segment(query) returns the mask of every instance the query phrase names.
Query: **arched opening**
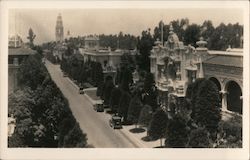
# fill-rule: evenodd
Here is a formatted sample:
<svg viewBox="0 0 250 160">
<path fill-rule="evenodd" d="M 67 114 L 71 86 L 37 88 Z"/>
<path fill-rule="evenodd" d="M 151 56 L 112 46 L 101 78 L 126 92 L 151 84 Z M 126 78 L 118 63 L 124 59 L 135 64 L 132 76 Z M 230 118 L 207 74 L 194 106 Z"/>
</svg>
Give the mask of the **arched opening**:
<svg viewBox="0 0 250 160">
<path fill-rule="evenodd" d="M 227 96 L 227 109 L 230 111 L 237 112 L 241 114 L 242 114 L 242 102 L 241 98 L 242 94 L 241 88 L 236 82 L 232 81 L 231 81 L 229 82 L 228 82 L 226 86 Z"/>
<path fill-rule="evenodd" d="M 209 78 L 209 80 L 213 82 L 216 86 L 219 93 L 221 90 L 221 86 L 220 83 L 217 78 L 213 77 Z M 220 96 L 220 103 L 222 101 L 222 96 L 223 95 L 219 94 Z M 221 103 L 220 104 L 220 108 L 222 106 Z"/>
</svg>

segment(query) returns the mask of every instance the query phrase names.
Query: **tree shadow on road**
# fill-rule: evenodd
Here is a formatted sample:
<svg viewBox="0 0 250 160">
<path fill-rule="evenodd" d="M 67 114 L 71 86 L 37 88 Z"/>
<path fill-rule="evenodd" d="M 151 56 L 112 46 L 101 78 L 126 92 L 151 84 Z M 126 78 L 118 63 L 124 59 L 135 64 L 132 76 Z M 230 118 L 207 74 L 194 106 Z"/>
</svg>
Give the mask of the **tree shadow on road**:
<svg viewBox="0 0 250 160">
<path fill-rule="evenodd" d="M 156 146 L 158 147 L 153 147 L 156 148 L 166 148 L 163 146 Z"/>
<path fill-rule="evenodd" d="M 141 128 L 135 128 L 128 130 L 133 133 L 140 133 L 145 132 L 145 129 Z"/>
<path fill-rule="evenodd" d="M 133 125 L 133 123 L 129 121 L 124 121 L 123 120 L 122 125 L 127 126 Z"/>
<path fill-rule="evenodd" d="M 141 138 L 141 140 L 142 140 L 146 142 L 150 142 L 158 140 L 153 138 L 152 137 L 147 135 L 147 136 Z"/>
</svg>

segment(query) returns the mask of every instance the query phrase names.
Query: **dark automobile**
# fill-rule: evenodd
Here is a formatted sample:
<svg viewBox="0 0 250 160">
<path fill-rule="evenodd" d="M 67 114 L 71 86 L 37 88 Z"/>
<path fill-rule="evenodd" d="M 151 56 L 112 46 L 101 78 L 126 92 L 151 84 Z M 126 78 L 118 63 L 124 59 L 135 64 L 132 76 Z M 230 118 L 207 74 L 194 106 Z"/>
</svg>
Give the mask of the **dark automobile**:
<svg viewBox="0 0 250 160">
<path fill-rule="evenodd" d="M 121 129 L 122 128 L 121 117 L 117 116 L 118 115 L 113 115 L 109 121 L 110 126 L 114 129 Z"/>
<path fill-rule="evenodd" d="M 104 112 L 104 107 L 102 103 L 98 103 L 94 105 L 94 110 L 98 112 Z"/>
<path fill-rule="evenodd" d="M 84 94 L 84 87 L 79 87 L 79 94 Z"/>
</svg>

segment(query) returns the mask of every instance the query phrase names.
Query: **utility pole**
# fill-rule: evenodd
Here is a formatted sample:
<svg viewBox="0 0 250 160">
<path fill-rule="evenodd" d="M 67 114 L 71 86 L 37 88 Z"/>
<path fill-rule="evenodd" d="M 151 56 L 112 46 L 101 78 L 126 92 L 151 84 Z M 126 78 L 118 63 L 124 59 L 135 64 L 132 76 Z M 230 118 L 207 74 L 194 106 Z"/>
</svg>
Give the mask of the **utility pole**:
<svg viewBox="0 0 250 160">
<path fill-rule="evenodd" d="M 164 25 L 162 19 L 161 21 L 161 37 L 162 47 L 164 45 L 163 36 L 163 27 Z"/>
</svg>

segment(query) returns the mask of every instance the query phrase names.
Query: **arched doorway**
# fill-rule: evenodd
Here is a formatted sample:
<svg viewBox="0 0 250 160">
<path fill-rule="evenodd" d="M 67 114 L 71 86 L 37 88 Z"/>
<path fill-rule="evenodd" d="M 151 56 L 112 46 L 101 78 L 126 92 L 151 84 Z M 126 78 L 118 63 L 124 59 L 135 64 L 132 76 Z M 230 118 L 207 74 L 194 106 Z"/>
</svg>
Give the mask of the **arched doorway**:
<svg viewBox="0 0 250 160">
<path fill-rule="evenodd" d="M 221 90 L 221 86 L 220 83 L 217 78 L 213 77 L 209 78 L 209 80 L 213 82 L 216 86 L 219 93 Z M 222 100 L 222 96 L 223 95 L 219 94 L 220 96 L 220 103 Z M 221 102 L 220 104 L 220 108 L 222 106 Z"/>
<path fill-rule="evenodd" d="M 234 81 L 230 81 L 226 84 L 227 98 L 227 109 L 230 111 L 236 112 L 242 114 L 242 100 L 241 98 L 242 94 L 241 87 Z"/>
</svg>

